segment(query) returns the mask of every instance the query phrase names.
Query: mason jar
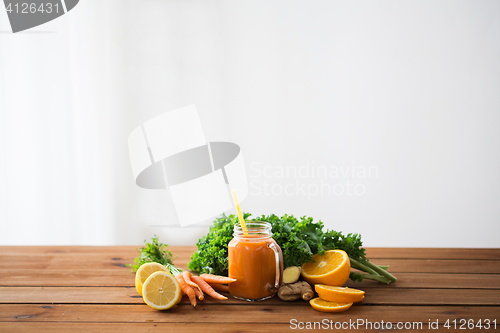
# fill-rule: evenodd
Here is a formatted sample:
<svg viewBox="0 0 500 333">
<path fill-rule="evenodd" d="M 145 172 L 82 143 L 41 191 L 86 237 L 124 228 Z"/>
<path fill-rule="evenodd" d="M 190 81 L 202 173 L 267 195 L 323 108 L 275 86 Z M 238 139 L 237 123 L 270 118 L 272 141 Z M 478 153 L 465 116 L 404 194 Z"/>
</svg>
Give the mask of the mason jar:
<svg viewBox="0 0 500 333">
<path fill-rule="evenodd" d="M 245 231 L 239 222 L 234 227 L 233 238 L 228 245 L 229 277 L 236 279 L 237 281 L 229 284 L 229 291 L 232 296 L 238 299 L 249 301 L 259 301 L 273 297 L 280 287 L 282 283 L 283 263 L 282 251 L 279 246 L 272 237 L 271 228 L 271 224 L 266 222 L 258 222 L 252 221 L 245 223 L 246 229 Z"/>
</svg>

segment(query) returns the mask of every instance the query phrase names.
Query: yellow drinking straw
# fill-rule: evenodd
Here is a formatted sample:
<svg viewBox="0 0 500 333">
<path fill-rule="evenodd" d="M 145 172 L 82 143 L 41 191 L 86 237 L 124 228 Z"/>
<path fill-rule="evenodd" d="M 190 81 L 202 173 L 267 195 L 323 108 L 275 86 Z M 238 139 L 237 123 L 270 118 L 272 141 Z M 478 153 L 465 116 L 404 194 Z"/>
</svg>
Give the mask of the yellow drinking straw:
<svg viewBox="0 0 500 333">
<path fill-rule="evenodd" d="M 236 208 L 238 215 L 239 221 L 242 227 L 245 237 L 248 237 L 248 235 L 244 219 L 243 215 L 241 211 L 240 207 L 235 190 L 231 190 L 233 198 Z"/>
</svg>

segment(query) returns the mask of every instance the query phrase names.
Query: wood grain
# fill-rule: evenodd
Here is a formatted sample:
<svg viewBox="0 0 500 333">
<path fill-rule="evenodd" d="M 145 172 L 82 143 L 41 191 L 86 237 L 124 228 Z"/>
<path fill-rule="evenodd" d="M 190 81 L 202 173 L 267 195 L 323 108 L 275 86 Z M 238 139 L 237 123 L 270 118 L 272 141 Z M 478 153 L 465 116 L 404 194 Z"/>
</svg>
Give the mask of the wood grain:
<svg viewBox="0 0 500 333">
<path fill-rule="evenodd" d="M 27 322 L 23 323 L 13 322 L 2 323 L 2 333 L 36 332 L 39 333 L 67 332 L 76 333 L 113 333 L 162 332 L 188 333 L 199 332 L 234 333 L 291 332 L 296 331 L 290 329 L 290 324 L 280 324 L 270 322 L 265 324 L 247 324 L 243 325 L 240 323 L 226 323 L 218 325 L 209 325 L 205 323 L 78 323 L 66 323 Z M 430 329 L 424 325 L 422 329 L 411 330 L 412 332 L 435 333 L 437 330 Z M 369 332 L 374 330 L 354 329 L 346 329 L 341 332 Z M 336 330 L 334 329 L 324 330 L 325 332 Z M 313 330 L 302 330 L 310 333 Z"/>
<path fill-rule="evenodd" d="M 6 269 L 0 270 L 0 286 L 100 286 L 134 286 L 134 276 L 127 267 L 118 267 L 114 269 L 29 269 L 22 270 L 18 269 Z M 356 282 L 348 281 L 347 286 L 355 288 L 362 288 L 378 286 L 382 286 L 394 289 L 405 288 L 440 288 L 444 289 L 453 288 L 496 289 L 500 289 L 500 277 L 496 274 L 452 274 L 430 273 L 399 273 L 395 275 L 399 278 L 397 283 L 386 285 L 370 280 L 366 280 L 360 283 Z"/>
<path fill-rule="evenodd" d="M 385 259 L 419 259 L 470 260 L 500 260 L 500 249 L 496 248 L 473 249 L 463 248 L 366 248 L 368 258 Z M 133 258 L 137 253 L 137 249 L 144 245 L 137 245 L 135 246 L 0 246 L 0 255 L 7 255 L 26 254 L 30 255 L 55 254 L 82 254 L 86 253 L 93 254 L 109 254 L 116 257 L 125 256 Z M 190 257 L 193 252 L 196 251 L 196 246 L 170 246 L 168 249 L 172 251 L 175 256 Z"/>
<path fill-rule="evenodd" d="M 385 287 L 393 289 L 406 288 L 441 288 L 445 289 L 450 288 L 454 289 L 459 288 L 488 289 L 500 289 L 500 277 L 496 274 L 448 274 L 412 273 L 398 273 L 396 275 L 399 281 L 384 286 Z M 370 280 L 365 280 L 361 282 L 356 282 L 348 281 L 345 285 L 355 288 L 362 288 L 376 286 L 382 286 L 384 285 L 378 282 Z"/>
<path fill-rule="evenodd" d="M 32 303 L 49 304 L 144 304 L 143 300 L 137 293 L 134 287 L 0 287 L 0 304 L 28 304 Z M 368 305 L 488 305 L 500 305 L 500 290 L 464 289 L 392 289 L 381 286 L 365 288 L 366 296 L 362 303 Z M 217 300 L 207 297 L 202 304 L 215 304 L 219 305 L 230 304 L 252 306 L 257 303 L 242 302 L 233 298 L 223 301 Z M 305 306 L 304 302 L 298 301 L 285 303 L 275 297 L 257 304 L 266 304 L 289 306 Z M 190 304 L 187 299 L 183 297 L 182 304 Z"/>
<path fill-rule="evenodd" d="M 293 319 L 300 321 L 320 321 L 325 318 L 331 318 L 337 321 L 364 319 L 372 322 L 382 320 L 386 322 L 413 321 L 417 312 L 423 317 L 441 320 L 466 318 L 477 320 L 487 318 L 500 320 L 500 307 L 430 306 L 407 306 L 403 307 L 389 306 L 371 306 L 355 305 L 347 312 L 332 314 L 328 314 L 316 311 L 309 306 L 290 306 L 257 304 L 253 306 L 237 305 L 221 305 L 215 306 L 201 303 L 195 308 L 188 304 L 176 306 L 168 311 L 155 311 L 144 304 L 140 305 L 38 305 L 0 305 L 0 322 L 10 321 L 27 322 L 39 321 L 48 322 L 117 322 L 138 323 L 159 322 L 180 323 L 188 321 L 194 323 L 266 323 L 270 322 L 287 324 Z M 238 315 L 227 316 L 233 313 Z"/>
<path fill-rule="evenodd" d="M 344 313 L 332 314 L 317 312 L 304 301 L 283 302 L 277 298 L 255 303 L 244 302 L 231 298 L 226 301 L 214 300 L 208 297 L 194 309 L 184 297 L 179 305 L 169 311 L 158 312 L 146 306 L 134 287 L 134 275 L 125 264 L 132 262 L 137 253 L 136 246 L 93 247 L 49 246 L 22 247 L 0 246 L 0 332 L 7 332 L 136 332 L 140 331 L 207 332 L 245 332 L 290 331 L 290 320 L 306 321 L 362 319 L 387 322 L 440 320 L 442 325 L 446 319 L 500 319 L 500 249 L 412 249 L 370 248 L 367 252 L 373 263 L 390 265 L 389 271 L 398 277 L 398 283 L 387 285 L 369 281 L 347 285 L 367 291 L 365 299 Z M 177 258 L 175 264 L 185 269 L 196 246 L 168 247 Z M 421 332 L 433 331 L 424 326 Z M 355 332 L 367 331 L 362 329 Z"/>
<path fill-rule="evenodd" d="M 205 332 L 236 333 L 246 332 L 251 333 L 260 333 L 272 330 L 279 332 L 290 331 L 290 325 L 269 323 L 263 324 L 250 324 L 243 327 L 239 324 L 208 325 L 204 323 L 200 324 L 186 323 L 84 323 L 76 322 L 72 323 L 62 322 L 53 323 L 39 322 L 28 322 L 24 323 L 14 322 L 2 322 L 2 333 L 12 333 L 27 332 L 48 333 L 61 332 L 65 333 L 69 332 L 74 333 L 113 333 L 162 332 L 160 333 L 169 332 L 182 333 Z"/>
<path fill-rule="evenodd" d="M 500 260 L 465 260 L 459 259 L 453 260 L 431 259 L 370 259 L 371 262 L 378 265 L 389 265 L 389 271 L 394 274 L 403 273 L 447 273 L 452 274 L 456 273 L 463 274 L 500 274 Z"/>
<path fill-rule="evenodd" d="M 80 269 L 116 270 L 117 267 L 130 269 L 125 265 L 133 263 L 135 253 L 129 256 L 116 256 L 106 253 L 102 254 L 90 253 L 77 254 L 73 253 L 64 253 L 62 254 L 32 255 L 26 254 L 4 255 L 0 255 L 0 271 L 6 269 L 28 270 L 35 269 L 58 269 L 62 267 L 67 270 Z M 379 265 L 389 265 L 389 271 L 395 273 L 450 273 L 483 274 L 500 274 L 500 260 L 468 260 L 456 259 L 452 260 L 434 259 L 371 259 L 372 262 Z M 175 261 L 176 265 L 186 269 L 190 256 L 183 252 L 184 255 L 178 257 Z"/>
<path fill-rule="evenodd" d="M 397 259 L 435 259 L 454 260 L 458 259 L 465 260 L 467 259 L 472 260 L 500 260 L 500 249 L 478 249 L 456 248 L 367 248 L 367 258 L 388 259 L 388 258 Z"/>
</svg>

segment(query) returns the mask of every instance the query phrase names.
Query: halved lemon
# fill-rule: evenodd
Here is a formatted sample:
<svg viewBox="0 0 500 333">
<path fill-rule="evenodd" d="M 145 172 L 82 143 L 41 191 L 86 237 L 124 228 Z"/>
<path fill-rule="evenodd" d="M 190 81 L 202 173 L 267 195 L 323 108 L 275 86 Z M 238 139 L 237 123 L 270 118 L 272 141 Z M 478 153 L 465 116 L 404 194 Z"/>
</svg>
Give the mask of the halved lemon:
<svg viewBox="0 0 500 333">
<path fill-rule="evenodd" d="M 314 255 L 311 261 L 302 265 L 302 271 L 301 273 L 304 279 L 311 284 L 322 284 L 334 286 L 343 286 L 349 277 L 350 271 L 350 261 L 345 251 L 339 250 L 328 250 L 322 257 L 318 254 Z"/>
<path fill-rule="evenodd" d="M 318 297 L 311 300 L 310 299 L 310 303 L 313 308 L 318 311 L 325 312 L 342 312 L 347 310 L 351 307 L 353 303 L 341 303 L 326 301 Z"/>
<path fill-rule="evenodd" d="M 330 285 L 315 284 L 315 290 L 320 298 L 327 301 L 345 303 L 349 303 L 358 302 L 364 299 L 365 292 L 361 290 L 346 287 L 328 286 Z"/>
<path fill-rule="evenodd" d="M 142 288 L 144 283 L 149 276 L 153 273 L 157 271 L 161 271 L 168 272 L 167 268 L 164 266 L 160 264 L 155 262 L 150 262 L 152 263 L 147 263 L 140 266 L 136 273 L 135 282 L 135 286 L 138 293 L 142 296 Z"/>
<path fill-rule="evenodd" d="M 182 296 L 180 285 L 174 276 L 168 272 L 158 271 L 149 276 L 144 283 L 142 288 L 143 299 L 147 305 L 158 310 L 164 310 L 169 309 L 176 304 L 177 304 Z"/>
</svg>

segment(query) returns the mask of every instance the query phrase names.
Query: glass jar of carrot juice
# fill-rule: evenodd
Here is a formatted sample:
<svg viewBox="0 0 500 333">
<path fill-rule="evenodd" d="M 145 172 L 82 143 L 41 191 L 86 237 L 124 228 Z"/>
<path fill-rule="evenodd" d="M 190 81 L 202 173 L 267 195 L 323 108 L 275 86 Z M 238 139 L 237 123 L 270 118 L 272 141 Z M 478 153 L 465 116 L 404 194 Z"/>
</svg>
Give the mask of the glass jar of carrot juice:
<svg viewBox="0 0 500 333">
<path fill-rule="evenodd" d="M 281 285 L 282 281 L 283 265 L 283 259 L 281 249 L 271 236 L 271 225 L 266 222 L 247 222 L 245 231 L 238 222 L 234 228 L 233 238 L 228 245 L 229 277 L 236 279 L 237 281 L 229 284 L 229 291 L 232 296 L 236 298 L 248 301 L 257 301 L 271 298 L 277 291 Z"/>
</svg>

